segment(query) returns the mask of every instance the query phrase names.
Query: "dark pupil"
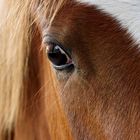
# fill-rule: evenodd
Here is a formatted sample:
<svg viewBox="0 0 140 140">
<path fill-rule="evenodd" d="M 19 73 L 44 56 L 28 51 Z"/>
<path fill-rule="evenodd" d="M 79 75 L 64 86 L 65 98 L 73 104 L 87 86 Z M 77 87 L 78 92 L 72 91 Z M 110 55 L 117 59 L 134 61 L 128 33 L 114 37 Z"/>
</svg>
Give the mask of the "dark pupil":
<svg viewBox="0 0 140 140">
<path fill-rule="evenodd" d="M 67 63 L 67 59 L 66 55 L 62 53 L 60 49 L 57 47 L 58 48 L 54 47 L 51 51 L 48 52 L 48 57 L 53 64 L 58 66 L 65 65 Z"/>
</svg>

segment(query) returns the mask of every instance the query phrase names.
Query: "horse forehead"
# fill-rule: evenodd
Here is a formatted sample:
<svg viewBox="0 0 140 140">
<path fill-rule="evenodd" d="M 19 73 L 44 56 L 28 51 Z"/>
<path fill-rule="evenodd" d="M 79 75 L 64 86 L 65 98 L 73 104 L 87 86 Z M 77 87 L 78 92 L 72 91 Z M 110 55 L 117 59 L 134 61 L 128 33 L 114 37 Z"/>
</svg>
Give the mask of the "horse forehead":
<svg viewBox="0 0 140 140">
<path fill-rule="evenodd" d="M 140 44 L 140 0 L 75 0 L 75 1 L 86 4 L 87 5 L 93 5 L 95 6 L 102 11 L 106 12 L 107 13 L 117 20 L 121 25 L 123 28 L 127 29 L 128 33 L 133 37 L 134 42 Z"/>
</svg>

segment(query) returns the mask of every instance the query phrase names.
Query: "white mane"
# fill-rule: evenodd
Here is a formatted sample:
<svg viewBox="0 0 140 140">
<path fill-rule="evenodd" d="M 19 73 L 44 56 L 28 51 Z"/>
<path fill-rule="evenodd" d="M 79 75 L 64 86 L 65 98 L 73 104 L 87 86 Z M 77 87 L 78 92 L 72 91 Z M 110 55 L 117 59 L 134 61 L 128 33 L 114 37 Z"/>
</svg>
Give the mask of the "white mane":
<svg viewBox="0 0 140 140">
<path fill-rule="evenodd" d="M 119 21 L 123 28 L 127 29 L 128 31 L 132 36 L 136 43 L 140 44 L 140 0 L 75 0 L 81 3 L 85 3 L 89 5 L 93 5 L 97 6 L 98 9 L 100 9 L 105 12 L 111 15 L 117 19 Z"/>
</svg>

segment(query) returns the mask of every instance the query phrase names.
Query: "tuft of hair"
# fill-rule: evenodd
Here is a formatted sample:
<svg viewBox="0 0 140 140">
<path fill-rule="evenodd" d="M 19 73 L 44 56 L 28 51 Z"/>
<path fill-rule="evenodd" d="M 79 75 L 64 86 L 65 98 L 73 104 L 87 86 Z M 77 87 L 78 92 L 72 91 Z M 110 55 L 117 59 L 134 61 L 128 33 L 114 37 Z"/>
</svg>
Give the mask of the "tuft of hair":
<svg viewBox="0 0 140 140">
<path fill-rule="evenodd" d="M 10 1 L 6 0 L 0 0 L 0 20 L 1 18 L 0 27 L 0 43 L 1 41 L 0 48 L 1 48 L 0 55 L 0 125 L 0 140 L 9 139 L 11 139 L 11 131 L 13 128 L 16 122 L 20 108 L 21 100 L 22 96 L 26 90 L 24 82 L 27 69 L 28 58 L 30 45 L 30 29 L 29 25 L 30 25 L 29 11 L 30 3 L 25 0 L 14 0 Z"/>
<path fill-rule="evenodd" d="M 27 87 L 26 83 L 29 83 L 26 81 L 28 74 L 28 60 L 30 52 L 32 36 L 32 26 L 38 17 L 36 13 L 43 13 L 47 20 L 49 25 L 50 25 L 58 11 L 64 4 L 67 0 L 9 0 L 0 0 L 0 20 L 1 18 L 0 25 L 0 140 L 11 139 L 11 132 L 14 131 L 14 128 L 18 119 L 19 114 L 22 115 L 22 108 L 23 98 L 27 93 Z"/>
</svg>

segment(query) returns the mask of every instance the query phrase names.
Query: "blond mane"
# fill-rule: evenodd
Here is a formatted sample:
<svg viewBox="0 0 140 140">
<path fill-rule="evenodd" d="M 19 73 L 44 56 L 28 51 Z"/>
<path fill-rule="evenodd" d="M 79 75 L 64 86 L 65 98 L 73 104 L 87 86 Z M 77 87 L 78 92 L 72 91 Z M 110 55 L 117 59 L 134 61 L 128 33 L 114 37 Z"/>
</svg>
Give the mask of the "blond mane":
<svg viewBox="0 0 140 140">
<path fill-rule="evenodd" d="M 29 54 L 31 46 L 31 41 L 32 37 L 31 30 L 32 25 L 35 21 L 36 20 L 31 20 L 31 15 L 34 8 L 35 12 L 38 12 L 36 11 L 43 12 L 46 16 L 47 14 L 47 19 L 49 19 L 49 23 L 51 23 L 56 14 L 61 7 L 66 1 L 64 0 L 49 0 L 45 1 L 41 0 L 11 0 L 13 1 L 5 0 L 0 0 L 0 20 L 1 18 L 0 25 L 0 140 L 9 139 L 10 139 L 11 130 L 13 129 L 16 124 L 19 114 L 22 114 L 22 108 L 23 97 L 27 94 L 27 90 L 26 89 L 28 85 L 26 85 L 27 81 L 28 73 L 28 62 Z"/>
</svg>

